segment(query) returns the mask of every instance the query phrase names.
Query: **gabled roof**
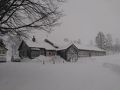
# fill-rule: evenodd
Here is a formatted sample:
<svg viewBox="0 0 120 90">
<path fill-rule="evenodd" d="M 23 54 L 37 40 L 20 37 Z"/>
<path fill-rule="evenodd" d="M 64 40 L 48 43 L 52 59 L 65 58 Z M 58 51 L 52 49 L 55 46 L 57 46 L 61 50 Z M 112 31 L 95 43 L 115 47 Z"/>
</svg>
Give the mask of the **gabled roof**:
<svg viewBox="0 0 120 90">
<path fill-rule="evenodd" d="M 68 43 L 68 44 L 62 46 L 58 46 L 60 47 L 56 50 L 63 50 L 68 48 L 72 45 L 74 44 L 72 43 Z"/>
<path fill-rule="evenodd" d="M 38 42 L 34 42 L 31 40 L 23 40 L 26 44 L 28 47 L 38 47 L 39 49 L 40 45 Z"/>
<path fill-rule="evenodd" d="M 51 41 L 47 39 L 44 40 L 44 41 L 49 44 L 55 48 L 59 48 L 56 44 Z"/>
<path fill-rule="evenodd" d="M 75 46 L 80 50 L 85 50 L 98 51 L 106 51 L 101 49 L 100 49 L 96 47 L 90 46 L 85 46 L 84 44 L 84 46 L 80 44 L 70 43 L 65 44 L 67 45 L 59 46 L 59 48 L 56 48 L 54 44 L 55 43 L 50 42 L 47 38 L 48 42 L 46 42 L 46 39 L 41 41 L 37 41 L 37 39 L 34 43 L 32 40 L 27 40 L 29 39 L 21 41 L 27 44 L 26 45 L 29 47 L 38 48 L 44 48 L 48 50 L 63 50 L 68 48 L 73 45 Z M 20 46 L 18 50 L 20 49 L 21 45 Z M 21 44 L 22 44 L 22 43 L 21 42 Z"/>
<path fill-rule="evenodd" d="M 84 44 L 84 46 L 80 44 L 75 44 L 75 45 L 78 49 L 85 50 L 98 51 L 106 51 L 104 50 L 103 50 L 97 47 L 93 46 L 85 46 Z"/>
<path fill-rule="evenodd" d="M 40 41 L 40 47 L 44 48 L 48 50 L 56 50 L 56 48 L 51 45 L 50 44 L 45 42 L 46 41 L 42 41 L 41 43 Z"/>
<path fill-rule="evenodd" d="M 38 41 L 40 42 L 36 41 L 34 42 L 31 40 L 23 40 L 22 42 L 27 43 L 25 44 L 29 47 L 38 48 L 44 48 L 48 50 L 56 50 L 56 48 L 55 48 L 51 45 L 50 44 L 45 42 L 46 41 Z M 21 44 L 22 44 L 23 43 L 21 43 Z M 20 46 L 21 46 L 21 45 L 20 44 Z M 20 50 L 20 47 L 19 48 Z"/>
<path fill-rule="evenodd" d="M 79 44 L 71 43 L 69 43 L 66 45 L 61 46 L 59 49 L 56 50 L 62 50 L 66 49 L 72 45 L 75 45 L 78 49 L 82 50 L 86 50 L 97 51 L 106 51 L 101 49 L 100 49 L 94 46 L 87 46 Z"/>
</svg>

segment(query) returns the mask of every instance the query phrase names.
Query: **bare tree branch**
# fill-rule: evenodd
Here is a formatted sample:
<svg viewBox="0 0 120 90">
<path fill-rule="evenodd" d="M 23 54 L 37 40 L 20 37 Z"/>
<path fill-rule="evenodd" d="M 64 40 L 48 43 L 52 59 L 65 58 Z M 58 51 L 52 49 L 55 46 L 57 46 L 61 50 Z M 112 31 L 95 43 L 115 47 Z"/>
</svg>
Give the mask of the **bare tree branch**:
<svg viewBox="0 0 120 90">
<path fill-rule="evenodd" d="M 34 30 L 34 28 L 40 30 L 51 31 L 51 27 L 52 29 L 58 22 L 58 21 L 62 15 L 62 13 L 59 9 L 59 3 L 63 2 L 65 1 L 53 0 L 38 0 L 40 1 L 34 0 L 0 0 L 0 33 L 5 34 L 7 33 L 17 35 L 22 35 L 22 32 L 27 31 Z"/>
</svg>

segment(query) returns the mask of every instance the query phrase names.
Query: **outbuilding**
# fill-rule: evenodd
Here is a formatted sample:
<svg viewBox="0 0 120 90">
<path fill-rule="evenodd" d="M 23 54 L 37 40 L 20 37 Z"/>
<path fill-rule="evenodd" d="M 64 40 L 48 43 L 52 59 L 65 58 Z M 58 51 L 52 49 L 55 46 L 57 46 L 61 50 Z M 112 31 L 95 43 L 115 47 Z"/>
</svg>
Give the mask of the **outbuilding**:
<svg viewBox="0 0 120 90">
<path fill-rule="evenodd" d="M 31 58 L 32 59 L 41 55 L 48 56 L 53 56 L 57 54 L 56 49 L 56 48 L 44 40 L 44 41 L 39 42 L 35 40 L 35 38 L 34 36 L 32 40 L 23 40 L 20 45 L 18 51 L 19 49 L 19 56 L 22 58 Z"/>
<path fill-rule="evenodd" d="M 63 58 L 67 61 L 70 62 L 74 62 L 78 60 L 78 49 L 74 44 L 70 44 L 65 47 L 59 48 L 59 51 L 58 49 L 57 54 Z"/>
</svg>

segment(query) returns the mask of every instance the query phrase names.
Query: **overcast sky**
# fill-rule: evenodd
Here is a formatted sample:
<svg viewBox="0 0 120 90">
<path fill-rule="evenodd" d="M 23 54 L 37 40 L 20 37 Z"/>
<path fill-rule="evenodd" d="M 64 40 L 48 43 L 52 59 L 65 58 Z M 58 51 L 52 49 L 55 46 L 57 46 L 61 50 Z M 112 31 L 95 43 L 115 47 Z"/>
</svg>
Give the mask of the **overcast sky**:
<svg viewBox="0 0 120 90">
<path fill-rule="evenodd" d="M 67 37 L 74 40 L 80 38 L 82 42 L 83 43 L 87 44 L 91 41 L 89 40 L 94 40 L 94 39 L 96 35 L 99 31 L 103 31 L 104 33 L 108 33 L 112 34 L 114 38 L 119 37 L 120 39 L 120 0 L 67 0 L 67 1 L 63 6 L 64 14 L 67 16 L 64 16 L 61 20 L 62 23 L 60 27 L 57 27 L 56 31 L 51 33 L 50 37 L 54 39 L 60 41 L 58 40 L 63 40 L 63 38 L 67 38 Z"/>
</svg>

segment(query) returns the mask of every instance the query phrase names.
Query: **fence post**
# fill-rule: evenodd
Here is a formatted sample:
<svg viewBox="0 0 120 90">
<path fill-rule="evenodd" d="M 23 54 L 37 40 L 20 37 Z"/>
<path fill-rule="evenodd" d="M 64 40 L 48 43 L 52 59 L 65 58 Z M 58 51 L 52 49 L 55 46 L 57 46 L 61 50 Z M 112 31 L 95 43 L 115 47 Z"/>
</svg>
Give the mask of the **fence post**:
<svg viewBox="0 0 120 90">
<path fill-rule="evenodd" d="M 45 64 L 44 60 L 43 59 L 43 64 Z"/>
<path fill-rule="evenodd" d="M 53 59 L 53 64 L 55 64 L 55 61 Z"/>
</svg>

